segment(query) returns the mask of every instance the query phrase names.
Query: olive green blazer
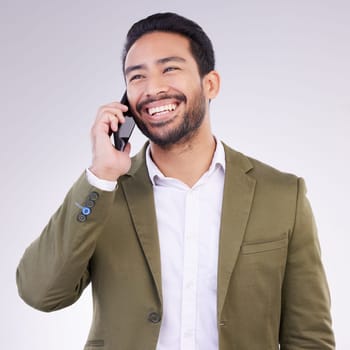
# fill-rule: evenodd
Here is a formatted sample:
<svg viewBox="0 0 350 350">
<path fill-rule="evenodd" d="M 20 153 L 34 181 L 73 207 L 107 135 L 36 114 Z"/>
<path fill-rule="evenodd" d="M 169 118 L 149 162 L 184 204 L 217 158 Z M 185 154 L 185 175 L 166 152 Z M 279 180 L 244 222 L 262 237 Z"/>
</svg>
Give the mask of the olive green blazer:
<svg viewBox="0 0 350 350">
<path fill-rule="evenodd" d="M 219 251 L 217 304 L 219 341 L 219 350 L 278 350 L 295 350 L 306 349 L 329 350 L 335 348 L 331 325 L 329 292 L 320 256 L 320 250 L 315 225 L 310 206 L 306 198 L 304 181 L 293 175 L 282 173 L 225 146 L 226 167 Z M 133 160 L 130 172 L 118 180 L 118 189 L 113 192 L 102 191 L 90 185 L 83 174 L 69 191 L 62 205 L 52 217 L 40 237 L 27 248 L 17 270 L 17 282 L 19 293 L 26 303 L 40 310 L 51 311 L 63 308 L 75 302 L 91 280 L 93 299 L 93 319 L 85 350 L 155 350 L 162 320 L 162 299 L 160 253 L 152 187 L 145 163 L 144 149 Z"/>
</svg>

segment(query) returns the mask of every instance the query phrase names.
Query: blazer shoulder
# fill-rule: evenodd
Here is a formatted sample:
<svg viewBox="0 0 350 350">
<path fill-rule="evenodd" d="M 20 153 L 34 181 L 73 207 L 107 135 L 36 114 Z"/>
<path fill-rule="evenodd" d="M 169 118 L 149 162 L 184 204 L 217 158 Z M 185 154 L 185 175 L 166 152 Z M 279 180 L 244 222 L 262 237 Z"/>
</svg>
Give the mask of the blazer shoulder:
<svg viewBox="0 0 350 350">
<path fill-rule="evenodd" d="M 252 176 L 256 176 L 258 178 L 270 179 L 274 181 L 291 182 L 293 183 L 298 182 L 297 181 L 299 177 L 296 175 L 291 173 L 285 172 L 270 165 L 256 159 L 249 157 L 247 158 L 252 162 L 253 166 L 251 173 Z"/>
<path fill-rule="evenodd" d="M 224 144 L 227 165 L 230 166 L 238 167 L 252 177 L 258 182 L 264 182 L 271 183 L 276 185 L 278 184 L 297 185 L 299 177 L 294 174 L 282 171 L 272 166 L 254 158 L 235 150 Z"/>
</svg>

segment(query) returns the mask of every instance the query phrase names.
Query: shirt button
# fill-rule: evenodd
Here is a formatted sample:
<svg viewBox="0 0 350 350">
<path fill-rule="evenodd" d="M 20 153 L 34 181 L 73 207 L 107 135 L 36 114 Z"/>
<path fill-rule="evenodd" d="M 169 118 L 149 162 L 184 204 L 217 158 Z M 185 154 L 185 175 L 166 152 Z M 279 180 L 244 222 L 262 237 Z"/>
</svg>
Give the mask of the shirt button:
<svg viewBox="0 0 350 350">
<path fill-rule="evenodd" d="M 155 324 L 160 322 L 161 318 L 160 314 L 159 314 L 155 312 L 151 312 L 148 316 L 148 320 L 152 323 L 156 323 Z"/>
</svg>

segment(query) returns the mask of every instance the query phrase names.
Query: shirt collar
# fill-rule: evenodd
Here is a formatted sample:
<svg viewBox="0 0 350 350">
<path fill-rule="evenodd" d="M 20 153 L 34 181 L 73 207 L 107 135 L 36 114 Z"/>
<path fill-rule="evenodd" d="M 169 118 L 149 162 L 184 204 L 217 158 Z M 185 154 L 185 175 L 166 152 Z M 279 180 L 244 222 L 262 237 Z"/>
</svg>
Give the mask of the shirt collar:
<svg viewBox="0 0 350 350">
<path fill-rule="evenodd" d="M 208 170 L 202 177 L 207 177 L 211 175 L 217 168 L 221 168 L 225 173 L 225 153 L 223 145 L 221 141 L 217 141 L 217 138 L 215 138 L 216 142 L 216 147 L 212 161 L 212 162 Z M 149 144 L 146 150 L 146 163 L 150 179 L 153 185 L 153 186 L 157 185 L 157 179 L 168 179 L 159 169 L 153 161 L 151 155 L 150 148 Z"/>
</svg>

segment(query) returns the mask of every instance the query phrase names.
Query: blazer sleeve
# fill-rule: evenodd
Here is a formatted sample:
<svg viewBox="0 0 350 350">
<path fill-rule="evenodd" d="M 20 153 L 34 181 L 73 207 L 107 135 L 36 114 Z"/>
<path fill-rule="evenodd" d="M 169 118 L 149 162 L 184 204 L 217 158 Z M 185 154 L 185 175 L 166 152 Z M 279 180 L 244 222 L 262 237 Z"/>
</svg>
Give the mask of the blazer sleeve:
<svg viewBox="0 0 350 350">
<path fill-rule="evenodd" d="M 102 191 L 89 184 L 84 173 L 73 186 L 65 198 L 63 203 L 47 224 L 39 238 L 34 241 L 26 250 L 17 268 L 16 279 L 19 294 L 24 301 L 35 308 L 44 311 L 51 311 L 63 308 L 75 302 L 90 281 L 89 262 L 95 250 L 97 240 L 100 235 L 112 204 L 115 192 Z"/>
<path fill-rule="evenodd" d="M 298 190 L 294 228 L 290 238 L 286 270 L 282 294 L 282 308 L 280 338 L 281 350 L 294 350 L 307 349 L 328 350 L 335 349 L 335 345 L 334 336 L 332 330 L 330 310 L 330 298 L 329 291 L 324 270 L 322 265 L 320 247 L 315 223 L 310 205 L 306 197 L 306 191 L 305 184 L 303 179 L 298 179 Z"/>
</svg>

